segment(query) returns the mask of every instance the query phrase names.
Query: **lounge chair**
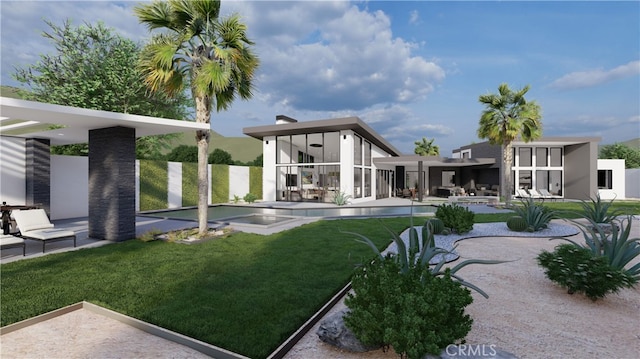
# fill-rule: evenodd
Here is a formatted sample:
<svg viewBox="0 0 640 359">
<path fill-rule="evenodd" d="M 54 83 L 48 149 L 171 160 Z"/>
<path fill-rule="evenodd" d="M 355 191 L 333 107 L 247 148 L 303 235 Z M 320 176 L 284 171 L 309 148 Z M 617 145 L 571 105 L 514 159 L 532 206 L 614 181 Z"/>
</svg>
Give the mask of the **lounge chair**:
<svg viewBox="0 0 640 359">
<path fill-rule="evenodd" d="M 539 191 L 542 196 L 547 199 L 556 200 L 562 198 L 562 196 L 554 195 L 550 193 L 547 189 L 540 189 Z"/>
<path fill-rule="evenodd" d="M 529 198 L 532 196 L 524 189 L 516 189 L 516 193 L 515 198 Z"/>
<path fill-rule="evenodd" d="M 60 229 L 55 229 L 53 225 L 48 218 L 44 209 L 34 209 L 30 210 L 13 211 L 13 214 L 20 232 L 20 236 L 24 238 L 38 240 L 42 241 L 43 254 L 45 251 L 45 243 L 58 241 L 72 238 L 74 243 L 74 247 L 76 247 L 76 234 L 72 231 Z"/>
<path fill-rule="evenodd" d="M 544 196 L 535 189 L 528 189 L 529 195 L 534 199 L 542 199 L 542 200 L 546 199 L 545 196 Z"/>
<path fill-rule="evenodd" d="M 24 239 L 22 238 L 11 235 L 6 235 L 2 234 L 1 236 L 0 234 L 0 248 L 4 249 L 7 248 L 13 248 L 22 247 L 24 257 L 26 254 L 26 247 Z"/>
</svg>

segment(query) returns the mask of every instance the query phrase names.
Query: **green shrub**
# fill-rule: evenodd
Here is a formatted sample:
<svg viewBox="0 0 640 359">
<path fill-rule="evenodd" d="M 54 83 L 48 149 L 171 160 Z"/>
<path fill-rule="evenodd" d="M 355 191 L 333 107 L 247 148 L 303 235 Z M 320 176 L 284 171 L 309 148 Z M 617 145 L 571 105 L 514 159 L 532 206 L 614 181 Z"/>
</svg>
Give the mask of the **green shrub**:
<svg viewBox="0 0 640 359">
<path fill-rule="evenodd" d="M 257 196 L 257 198 L 263 198 L 263 167 L 249 167 L 249 191 Z"/>
<path fill-rule="evenodd" d="M 609 265 L 605 257 L 593 255 L 589 249 L 571 244 L 563 244 L 556 247 L 553 252 L 543 251 L 537 258 L 539 265 L 545 268 L 545 274 L 551 280 L 568 289 L 568 294 L 583 293 L 594 301 L 605 296 L 609 293 L 617 292 L 620 288 L 631 287 L 636 283 L 635 278 L 620 270 Z"/>
<path fill-rule="evenodd" d="M 166 155 L 167 160 L 171 162 L 198 162 L 198 150 L 197 146 L 181 145 L 174 149 Z"/>
<path fill-rule="evenodd" d="M 440 205 L 436 211 L 436 217 L 443 221 L 444 227 L 449 228 L 450 230 L 459 234 L 463 234 L 469 232 L 473 229 L 474 217 L 474 213 L 468 209 L 454 203 L 450 205 L 446 204 Z"/>
<path fill-rule="evenodd" d="M 227 165 L 211 164 L 211 183 L 212 203 L 227 203 L 230 197 L 229 188 L 229 166 Z"/>
<path fill-rule="evenodd" d="M 448 270 L 440 277 L 434 277 L 416 270 L 404 275 L 400 274 L 399 264 L 390 254 L 382 259 L 378 258 L 358 269 L 352 280 L 353 291 L 344 302 L 351 310 L 345 317 L 345 323 L 364 344 L 380 346 L 391 345 L 397 353 L 401 353 L 410 358 L 421 358 L 428 353 L 437 354 L 446 346 L 464 339 L 470 330 L 473 320 L 463 309 L 473 301 L 470 291 L 452 279 Z"/>
<path fill-rule="evenodd" d="M 527 223 L 522 217 L 518 216 L 513 216 L 508 219 L 506 223 L 507 226 L 510 230 L 518 232 L 522 232 L 526 230 L 528 226 Z"/>
<path fill-rule="evenodd" d="M 451 268 L 443 269 L 445 262 L 444 255 L 450 251 L 436 247 L 431 225 L 428 221 L 422 228 L 422 238 L 411 220 L 408 247 L 400 236 L 387 228 L 392 237 L 397 249 L 397 253 L 390 253 L 383 257 L 373 241 L 358 233 L 348 232 L 358 237 L 358 241 L 370 246 L 376 255 L 374 260 L 366 264 L 357 271 L 352 282 L 353 293 L 349 294 L 345 302 L 350 311 L 345 317 L 345 323 L 363 343 L 370 345 L 393 346 L 397 353 L 410 358 L 420 358 L 428 353 L 436 354 L 447 345 L 464 338 L 471 328 L 472 319 L 464 313 L 464 308 L 473 301 L 469 290 L 461 286 L 473 289 L 488 299 L 487 294 L 479 288 L 461 278 L 457 273 L 462 268 L 471 264 L 494 264 L 502 262 L 487 260 L 466 260 Z"/>
<path fill-rule="evenodd" d="M 591 219 L 587 219 L 590 223 L 586 225 L 576 221 L 571 221 L 579 227 L 583 235 L 585 241 L 584 245 L 579 244 L 567 238 L 562 237 L 556 238 L 565 240 L 578 247 L 586 247 L 594 257 L 604 257 L 606 261 L 613 269 L 622 271 L 634 279 L 634 283 L 640 280 L 640 263 L 634 265 L 629 268 L 626 267 L 636 258 L 640 255 L 640 238 L 630 238 L 630 233 L 633 221 L 633 216 L 629 216 L 621 220 L 611 220 L 611 235 Z"/>
<path fill-rule="evenodd" d="M 186 207 L 189 206 L 197 206 L 198 202 L 198 163 L 182 163 L 182 205 Z"/>
<path fill-rule="evenodd" d="M 427 220 L 425 224 L 430 223 L 432 227 L 432 233 L 435 234 L 442 234 L 442 233 L 444 229 L 444 224 L 441 219 L 437 218 L 434 217 Z"/>
<path fill-rule="evenodd" d="M 253 203 L 257 200 L 257 196 L 251 193 L 247 193 L 243 198 L 243 200 L 247 203 Z"/>
<path fill-rule="evenodd" d="M 142 211 L 162 209 L 168 208 L 168 165 L 166 161 L 162 161 L 140 160 L 140 210 Z"/>
<path fill-rule="evenodd" d="M 233 165 L 234 163 L 231 154 L 219 148 L 215 148 L 214 151 L 209 154 L 208 159 L 208 163 L 210 164 L 214 164 Z"/>
<path fill-rule="evenodd" d="M 513 208 L 517 215 L 521 217 L 526 221 L 527 225 L 526 231 L 531 232 L 539 231 L 548 227 L 548 223 L 553 219 L 555 215 L 554 211 L 549 208 L 537 203 L 536 204 L 532 198 L 521 199 L 522 205 Z"/>
</svg>

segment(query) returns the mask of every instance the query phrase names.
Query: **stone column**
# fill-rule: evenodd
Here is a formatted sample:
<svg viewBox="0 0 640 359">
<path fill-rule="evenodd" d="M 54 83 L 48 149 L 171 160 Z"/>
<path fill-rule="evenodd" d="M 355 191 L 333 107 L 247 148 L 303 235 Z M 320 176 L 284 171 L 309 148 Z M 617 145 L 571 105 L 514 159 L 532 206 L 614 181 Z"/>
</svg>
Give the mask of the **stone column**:
<svg viewBox="0 0 640 359">
<path fill-rule="evenodd" d="M 112 127 L 89 131 L 89 237 L 91 238 L 121 241 L 132 239 L 136 237 L 135 225 L 135 128 Z"/>
<path fill-rule="evenodd" d="M 51 161 L 50 154 L 50 140 L 44 139 L 27 139 L 25 143 L 26 159 L 26 205 L 37 205 L 44 209 L 50 216 L 50 165 Z"/>
</svg>

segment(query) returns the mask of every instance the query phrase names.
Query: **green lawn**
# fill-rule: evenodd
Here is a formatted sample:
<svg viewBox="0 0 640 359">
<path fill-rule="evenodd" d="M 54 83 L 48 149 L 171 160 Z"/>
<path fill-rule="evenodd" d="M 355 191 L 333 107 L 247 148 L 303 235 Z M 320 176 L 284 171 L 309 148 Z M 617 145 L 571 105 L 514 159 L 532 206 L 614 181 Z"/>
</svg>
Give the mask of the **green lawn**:
<svg viewBox="0 0 640 359">
<path fill-rule="evenodd" d="M 263 358 L 267 356 L 350 280 L 354 266 L 374 256 L 370 248 L 355 241 L 353 236 L 341 233 L 340 228 L 368 235 L 381 249 L 390 243 L 390 236 L 377 219 L 322 221 L 269 236 L 236 233 L 226 238 L 188 245 L 158 241 L 144 242 L 136 240 L 95 248 L 57 254 L 1 265 L 1 321 L 3 326 L 84 300 L 101 305 L 116 311 L 254 358 Z M 393 231 L 400 232 L 409 225 L 408 217 L 383 220 Z"/>
<path fill-rule="evenodd" d="M 373 256 L 370 247 L 355 241 L 353 236 L 340 231 L 347 230 L 369 236 L 381 250 L 390 242 L 390 236 L 381 223 L 398 233 L 409 226 L 409 218 L 321 221 L 268 236 L 240 233 L 235 233 L 225 238 L 189 245 L 157 241 L 147 242 L 133 240 L 101 247 L 45 256 L 1 265 L 0 318 L 3 326 L 85 300 L 209 343 L 255 358 L 265 358 L 269 354 L 348 282 L 355 266 Z M 476 214 L 476 223 L 503 221 L 513 214 Z M 633 214 L 640 214 L 640 202 L 616 202 L 616 207 Z M 556 210 L 580 210 L 579 203 L 549 203 Z M 416 218 L 414 224 L 422 224 L 424 219 Z"/>
</svg>

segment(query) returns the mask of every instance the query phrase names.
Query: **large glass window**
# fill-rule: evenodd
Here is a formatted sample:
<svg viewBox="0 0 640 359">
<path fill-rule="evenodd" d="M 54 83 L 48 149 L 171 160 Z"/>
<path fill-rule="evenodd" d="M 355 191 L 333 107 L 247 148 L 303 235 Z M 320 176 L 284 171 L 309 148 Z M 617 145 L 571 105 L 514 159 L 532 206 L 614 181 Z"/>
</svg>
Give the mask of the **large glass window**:
<svg viewBox="0 0 640 359">
<path fill-rule="evenodd" d="M 550 166 L 555 167 L 559 167 L 563 165 L 562 160 L 562 148 L 558 147 L 553 147 L 551 148 L 550 149 Z"/>
<path fill-rule="evenodd" d="M 548 149 L 545 147 L 537 147 L 536 150 L 536 166 L 541 167 L 547 167 L 548 163 L 547 158 Z"/>
<path fill-rule="evenodd" d="M 364 186 L 365 190 L 364 191 L 365 197 L 370 197 L 372 194 L 371 190 L 372 186 L 371 169 L 366 167 L 365 171 Z"/>
<path fill-rule="evenodd" d="M 364 141 L 364 164 L 367 166 L 371 166 L 371 153 L 372 149 L 371 147 L 371 143 L 367 141 Z"/>
<path fill-rule="evenodd" d="M 520 189 L 528 189 L 532 188 L 532 171 L 528 170 L 520 170 L 519 173 L 519 180 L 518 185 Z"/>
<path fill-rule="evenodd" d="M 362 165 L 362 155 L 363 139 L 359 136 L 355 135 L 354 138 L 354 164 L 357 165 Z"/>
<path fill-rule="evenodd" d="M 362 198 L 362 192 L 363 194 L 362 188 L 363 184 L 362 177 L 362 168 L 354 168 L 354 198 Z"/>
<path fill-rule="evenodd" d="M 519 150 L 519 166 L 522 167 L 528 167 L 532 166 L 532 149 L 529 147 L 520 147 Z"/>
<path fill-rule="evenodd" d="M 276 162 L 279 164 L 291 163 L 291 141 L 290 136 L 278 136 L 276 140 L 276 152 L 277 150 Z"/>
</svg>

